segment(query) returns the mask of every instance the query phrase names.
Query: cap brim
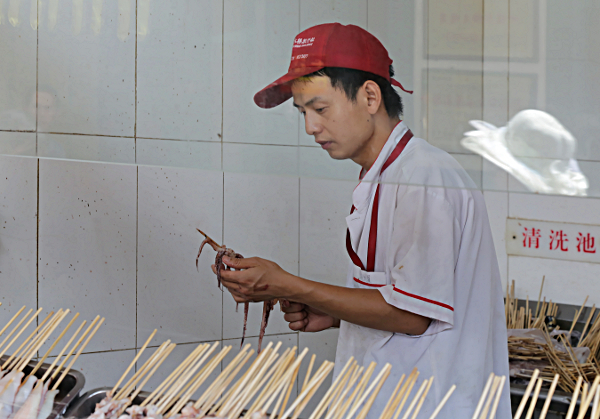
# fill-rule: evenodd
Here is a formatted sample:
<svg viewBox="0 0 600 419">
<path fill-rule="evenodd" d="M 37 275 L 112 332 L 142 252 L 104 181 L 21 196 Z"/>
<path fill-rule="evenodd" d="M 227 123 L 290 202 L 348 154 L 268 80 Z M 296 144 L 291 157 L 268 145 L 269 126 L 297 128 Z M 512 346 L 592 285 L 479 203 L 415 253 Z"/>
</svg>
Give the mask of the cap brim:
<svg viewBox="0 0 600 419">
<path fill-rule="evenodd" d="M 271 108 L 277 106 L 292 97 L 291 86 L 291 82 L 296 79 L 308 75 L 321 69 L 324 67 L 305 67 L 300 71 L 293 71 L 289 72 L 280 78 L 276 80 L 255 94 L 254 98 L 255 104 L 262 108 Z"/>
</svg>

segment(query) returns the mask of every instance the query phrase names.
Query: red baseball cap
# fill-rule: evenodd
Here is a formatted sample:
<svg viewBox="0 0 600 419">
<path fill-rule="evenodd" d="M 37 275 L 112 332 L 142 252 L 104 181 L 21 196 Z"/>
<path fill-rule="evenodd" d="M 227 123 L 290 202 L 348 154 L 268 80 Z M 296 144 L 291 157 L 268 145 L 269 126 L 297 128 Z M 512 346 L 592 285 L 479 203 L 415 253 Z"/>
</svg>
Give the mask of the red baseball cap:
<svg viewBox="0 0 600 419">
<path fill-rule="evenodd" d="M 330 23 L 314 26 L 307 29 L 296 36 L 292 50 L 291 62 L 287 74 L 270 84 L 255 95 L 254 100 L 259 107 L 270 108 L 277 106 L 292 97 L 290 82 L 295 79 L 312 73 L 327 67 L 337 67 L 354 69 L 372 73 L 381 76 L 407 93 L 414 93 L 407 90 L 397 81 L 389 77 L 389 67 L 392 63 L 387 51 L 378 39 L 364 29 L 354 25 L 342 25 L 338 23 Z"/>
</svg>

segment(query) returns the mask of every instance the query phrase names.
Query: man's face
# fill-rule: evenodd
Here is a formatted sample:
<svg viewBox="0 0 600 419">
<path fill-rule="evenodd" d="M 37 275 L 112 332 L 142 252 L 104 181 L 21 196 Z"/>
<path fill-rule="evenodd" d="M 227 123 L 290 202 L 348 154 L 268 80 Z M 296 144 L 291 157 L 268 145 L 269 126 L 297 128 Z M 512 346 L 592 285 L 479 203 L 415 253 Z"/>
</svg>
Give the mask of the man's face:
<svg viewBox="0 0 600 419">
<path fill-rule="evenodd" d="M 374 131 L 374 124 L 372 115 L 368 112 L 362 89 L 358 91 L 357 102 L 350 101 L 341 89 L 333 88 L 329 78 L 325 76 L 313 77 L 309 80 L 299 80 L 293 83 L 292 90 L 294 104 L 304 116 L 305 122 L 305 129 L 308 135 L 313 135 L 315 139 L 329 154 L 333 159 L 354 159 L 361 155 Z"/>
</svg>

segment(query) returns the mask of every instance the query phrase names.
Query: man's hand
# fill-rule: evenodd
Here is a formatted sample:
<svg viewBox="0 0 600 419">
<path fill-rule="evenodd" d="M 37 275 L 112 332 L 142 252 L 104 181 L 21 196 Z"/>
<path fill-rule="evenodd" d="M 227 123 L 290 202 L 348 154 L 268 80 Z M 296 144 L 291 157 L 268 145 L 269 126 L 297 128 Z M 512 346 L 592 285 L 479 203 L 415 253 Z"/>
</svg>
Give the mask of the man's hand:
<svg viewBox="0 0 600 419">
<path fill-rule="evenodd" d="M 313 332 L 318 332 L 333 327 L 339 327 L 339 320 L 322 312 L 304 304 L 289 302 L 283 299 L 280 303 L 282 310 L 285 313 L 284 318 L 289 324 L 289 328 L 294 331 Z"/>
<path fill-rule="evenodd" d="M 283 297 L 288 295 L 290 287 L 292 287 L 292 275 L 285 271 L 277 264 L 271 261 L 256 257 L 249 258 L 233 259 L 224 256 L 223 263 L 234 270 L 230 270 L 221 269 L 221 275 L 222 283 L 231 293 L 235 301 L 239 303 L 264 301 Z M 212 265 L 213 272 L 216 274 L 216 266 Z"/>
</svg>

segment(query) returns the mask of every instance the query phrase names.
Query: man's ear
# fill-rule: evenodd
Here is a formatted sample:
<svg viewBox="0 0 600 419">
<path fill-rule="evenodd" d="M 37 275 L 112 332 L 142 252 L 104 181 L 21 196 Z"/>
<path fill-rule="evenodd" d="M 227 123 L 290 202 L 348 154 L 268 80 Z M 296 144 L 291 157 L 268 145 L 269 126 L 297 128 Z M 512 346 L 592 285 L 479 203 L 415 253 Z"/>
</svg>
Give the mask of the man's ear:
<svg viewBox="0 0 600 419">
<path fill-rule="evenodd" d="M 363 84 L 362 89 L 364 93 L 368 112 L 373 115 L 377 113 L 382 103 L 382 96 L 381 91 L 379 85 L 375 82 L 371 80 L 368 80 Z"/>
</svg>

